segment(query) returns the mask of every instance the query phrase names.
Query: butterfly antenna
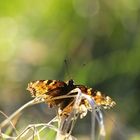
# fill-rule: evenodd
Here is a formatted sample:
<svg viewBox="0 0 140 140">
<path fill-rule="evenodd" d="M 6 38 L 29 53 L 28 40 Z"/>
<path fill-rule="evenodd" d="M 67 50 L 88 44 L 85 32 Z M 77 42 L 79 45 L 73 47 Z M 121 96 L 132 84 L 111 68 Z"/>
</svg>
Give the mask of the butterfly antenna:
<svg viewBox="0 0 140 140">
<path fill-rule="evenodd" d="M 67 57 L 64 61 L 65 67 L 65 71 L 66 79 L 71 79 L 72 78 L 70 74 L 70 67 L 69 69 L 70 62 Z"/>
</svg>

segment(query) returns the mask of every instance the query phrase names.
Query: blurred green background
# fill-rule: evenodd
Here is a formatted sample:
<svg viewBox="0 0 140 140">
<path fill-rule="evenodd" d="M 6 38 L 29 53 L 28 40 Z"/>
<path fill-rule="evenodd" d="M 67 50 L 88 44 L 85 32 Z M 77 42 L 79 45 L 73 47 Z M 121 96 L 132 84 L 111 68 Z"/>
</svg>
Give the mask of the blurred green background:
<svg viewBox="0 0 140 140">
<path fill-rule="evenodd" d="M 29 81 L 44 79 L 51 79 L 68 80 L 69 78 L 73 78 L 77 84 L 84 84 L 104 92 L 115 100 L 117 104 L 116 107 L 110 110 L 105 113 L 105 122 L 107 133 L 107 139 L 116 140 L 140 140 L 140 55 L 140 0 L 119 0 L 115 1 L 109 0 L 19 0 L 1 0 L 0 3 L 0 81 L 0 109 L 8 115 L 25 103 L 31 99 L 30 94 L 25 90 Z M 55 115 L 55 111 L 47 108 L 46 105 L 37 105 L 27 109 L 21 118 L 21 124 L 25 125 L 31 122 L 46 122 Z M 75 129 L 74 134 L 81 138 L 89 139 L 90 115 L 79 122 Z M 35 114 L 37 118 L 31 119 Z M 63 60 L 68 60 L 66 65 Z"/>
</svg>

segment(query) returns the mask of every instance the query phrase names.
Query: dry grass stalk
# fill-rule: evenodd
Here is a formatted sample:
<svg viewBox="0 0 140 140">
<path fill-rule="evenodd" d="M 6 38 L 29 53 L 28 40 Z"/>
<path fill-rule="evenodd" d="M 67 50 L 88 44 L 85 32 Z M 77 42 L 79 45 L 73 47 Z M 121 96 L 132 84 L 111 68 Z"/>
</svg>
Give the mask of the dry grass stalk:
<svg viewBox="0 0 140 140">
<path fill-rule="evenodd" d="M 15 137 L 9 136 L 1 132 L 1 137 L 7 139 L 13 139 L 15 140 L 22 139 L 27 136 L 28 136 L 31 130 L 33 132 L 32 135 L 27 138 L 27 140 L 35 139 L 36 138 L 39 140 L 41 140 L 40 133 L 46 129 L 47 128 L 48 128 L 56 132 L 56 136 L 55 140 L 76 140 L 76 138 L 71 135 L 74 125 L 76 121 L 79 117 L 81 118 L 85 117 L 88 111 L 92 111 L 92 131 L 91 136 L 93 140 L 95 140 L 95 120 L 96 118 L 100 127 L 99 138 L 101 140 L 103 140 L 105 137 L 105 132 L 102 113 L 100 109 L 96 104 L 93 98 L 90 96 L 82 93 L 80 89 L 77 88 L 73 90 L 71 92 L 76 92 L 79 94 L 75 95 L 65 95 L 61 97 L 54 97 L 53 101 L 54 100 L 66 98 L 74 98 L 74 103 L 73 108 L 70 114 L 67 116 L 62 115 L 58 113 L 58 116 L 53 119 L 48 123 L 38 124 L 29 124 L 22 132 L 17 134 Z M 26 108 L 32 105 L 44 102 L 45 101 L 41 98 L 34 98 L 36 99 L 32 100 L 24 105 L 16 111 L 9 117 L 3 121 L 0 125 L 0 127 L 1 129 L 7 125 L 22 111 Z M 86 99 L 89 107 L 81 105 L 81 101 L 84 99 Z M 56 127 L 52 124 L 56 122 L 58 123 L 58 127 Z"/>
</svg>

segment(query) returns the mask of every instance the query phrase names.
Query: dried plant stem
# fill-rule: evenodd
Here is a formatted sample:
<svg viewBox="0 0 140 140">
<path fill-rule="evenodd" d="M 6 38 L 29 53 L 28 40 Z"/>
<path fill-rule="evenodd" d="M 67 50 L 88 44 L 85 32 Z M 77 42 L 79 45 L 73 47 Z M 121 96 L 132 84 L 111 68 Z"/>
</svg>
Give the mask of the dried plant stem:
<svg viewBox="0 0 140 140">
<path fill-rule="evenodd" d="M 47 124 L 45 123 L 41 123 L 39 124 L 31 124 L 26 127 L 21 133 L 22 134 L 19 134 L 16 138 L 16 140 L 18 140 L 18 139 L 23 137 L 27 135 L 27 133 L 31 130 L 33 130 L 33 136 L 29 137 L 28 140 L 30 140 L 34 137 L 36 136 L 39 137 L 39 133 L 44 129 L 38 130 L 37 131 L 37 127 L 40 127 L 45 128 L 43 127 L 47 128 L 45 127 L 49 128 L 53 129 L 51 130 L 57 131 L 57 128 L 52 125 L 48 123 Z"/>
<path fill-rule="evenodd" d="M 11 124 L 12 128 L 15 132 L 17 135 L 17 131 L 15 127 L 11 121 L 9 123 Z M 7 120 L 8 118 L 8 116 L 4 113 L 1 111 L 0 112 Z M 1 133 L 1 125 L 0 127 L 0 135 Z"/>
<path fill-rule="evenodd" d="M 43 123 L 45 124 L 34 124 L 34 127 L 38 127 L 43 126 L 42 128 L 38 130 L 38 134 L 44 130 L 45 128 L 49 128 L 57 132 L 59 130 L 54 126 L 50 124 L 53 123 L 57 121 L 57 117 L 54 118 L 49 122 L 47 124 Z M 32 138 L 33 137 L 29 137 L 28 140 L 31 140 Z M 24 133 L 22 133 L 17 137 L 19 137 Z M 30 127 L 29 125 L 26 129 L 26 131 L 28 127 Z M 33 135 L 36 136 L 36 134 Z"/>
<path fill-rule="evenodd" d="M 6 119 L 0 124 L 0 128 L 4 127 L 16 116 L 22 111 L 29 106 L 34 105 L 32 104 L 37 104 L 45 101 L 41 100 L 36 101 L 35 99 L 34 99 L 30 101 L 25 104 L 17 110 L 10 116 Z"/>
<path fill-rule="evenodd" d="M 91 140 L 95 140 L 95 114 L 96 114 L 95 110 L 92 110 L 91 117 Z"/>
<path fill-rule="evenodd" d="M 71 133 L 74 126 L 76 119 L 77 121 L 78 115 L 78 109 L 82 99 L 81 93 L 82 94 L 80 89 L 77 88 L 73 90 L 69 93 L 77 92 L 78 94 L 76 96 L 74 103 L 73 109 L 69 116 L 68 117 L 66 116 L 59 116 L 58 126 L 58 130 L 57 132 L 56 139 L 54 140 L 74 140 L 75 138 L 71 136 Z"/>
<path fill-rule="evenodd" d="M 94 140 L 95 140 L 95 117 L 97 119 L 100 129 L 99 136 L 99 140 L 104 140 L 105 138 L 105 131 L 103 119 L 103 115 L 100 109 L 96 104 L 94 100 L 89 96 L 85 94 L 82 94 L 83 98 L 86 98 L 91 106 L 92 110 L 92 126 L 91 139 Z"/>
<path fill-rule="evenodd" d="M 1 135 L 0 140 L 8 139 L 7 140 L 9 139 L 10 140 L 15 140 L 15 137 L 12 137 L 7 135 L 3 133 L 1 133 Z"/>
<path fill-rule="evenodd" d="M 40 103 L 45 102 L 47 103 L 48 102 L 55 100 L 70 98 L 73 98 L 73 101 L 69 105 L 71 106 L 72 104 L 72 110 L 65 115 L 63 114 L 64 115 L 61 114 L 63 110 L 58 111 L 58 116 L 53 119 L 48 123 L 32 124 L 28 125 L 21 133 L 16 135 L 16 137 L 11 137 L 5 134 L 1 133 L 0 133 L 2 137 L 16 140 L 20 139 L 28 136 L 28 140 L 30 140 L 36 138 L 39 140 L 40 140 L 40 132 L 42 132 L 45 128 L 49 128 L 53 130 L 57 133 L 56 136 L 55 140 L 77 140 L 75 137 L 71 136 L 72 131 L 75 123 L 79 116 L 82 118 L 87 115 L 87 111 L 92 111 L 92 126 L 91 131 L 92 129 L 91 135 L 91 139 L 94 140 L 96 139 L 95 130 L 95 120 L 96 118 L 99 125 L 99 130 L 98 140 L 104 140 L 105 138 L 105 132 L 103 119 L 103 115 L 100 109 L 100 107 L 98 107 L 93 98 L 87 94 L 82 93 L 82 91 L 78 88 L 76 88 L 68 93 L 67 95 L 63 95 L 58 97 L 49 98 L 46 100 L 40 96 L 41 97 L 36 97 L 36 98 L 28 102 L 21 107 L 17 110 L 10 116 L 8 117 L 6 116 L 7 120 L 6 118 L 0 125 L 0 129 L 1 128 L 5 127 L 8 123 L 12 123 L 11 121 L 22 111 L 29 106 Z M 51 123 L 53 123 L 56 122 L 58 123 L 58 127 L 56 127 Z M 27 133 L 32 130 L 33 131 L 33 135 L 27 136 L 31 133 Z M 87 102 L 87 104 L 81 104 L 85 99 Z M 72 96 L 73 93 L 77 93 L 73 95 Z M 84 107 L 84 108 L 81 107 L 85 106 Z"/>
</svg>

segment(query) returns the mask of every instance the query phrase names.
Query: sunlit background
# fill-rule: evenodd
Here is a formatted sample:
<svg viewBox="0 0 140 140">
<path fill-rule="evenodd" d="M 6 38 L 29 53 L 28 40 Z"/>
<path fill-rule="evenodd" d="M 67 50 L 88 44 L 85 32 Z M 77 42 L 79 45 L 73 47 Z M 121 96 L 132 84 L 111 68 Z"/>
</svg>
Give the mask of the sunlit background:
<svg viewBox="0 0 140 140">
<path fill-rule="evenodd" d="M 104 92 L 115 100 L 118 106 L 108 111 L 105 111 L 105 125 L 107 133 L 107 140 L 140 140 L 140 55 L 140 0 L 119 0 L 115 1 L 109 0 L 21 0 L 1 0 L 0 3 L 0 110 L 9 115 L 25 103 L 32 99 L 26 89 L 28 82 L 41 79 L 52 79 L 67 80 L 70 78 L 74 79 L 77 84 L 83 84 Z M 19 125 L 25 126 L 29 123 L 46 122 L 55 116 L 55 111 L 46 107 L 48 105 L 36 105 L 25 110 L 20 119 Z M 78 121 L 73 134 L 83 140 L 89 139 L 90 135 L 90 113 L 85 119 Z M 1 120 L 4 118 L 0 116 Z"/>
</svg>

